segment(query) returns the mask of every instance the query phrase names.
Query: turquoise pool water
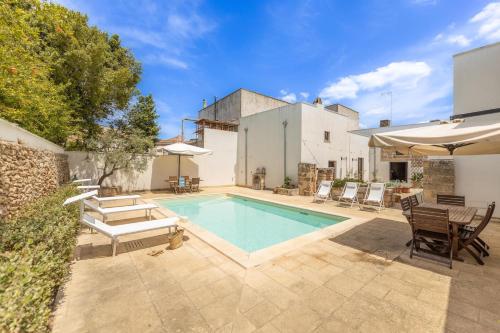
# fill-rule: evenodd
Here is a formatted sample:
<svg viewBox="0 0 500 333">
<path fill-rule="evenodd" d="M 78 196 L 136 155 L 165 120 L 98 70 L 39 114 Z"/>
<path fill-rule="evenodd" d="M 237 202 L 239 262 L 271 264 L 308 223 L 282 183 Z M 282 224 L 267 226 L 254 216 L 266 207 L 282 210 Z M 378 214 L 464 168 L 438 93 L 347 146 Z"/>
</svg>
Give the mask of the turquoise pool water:
<svg viewBox="0 0 500 333">
<path fill-rule="evenodd" d="M 236 196 L 202 196 L 178 199 L 158 200 L 160 205 L 173 211 L 179 215 L 188 216 L 191 222 L 198 225 L 224 239 L 247 252 L 252 252 L 320 229 L 343 221 L 348 219 L 344 217 L 315 213 Z"/>
</svg>

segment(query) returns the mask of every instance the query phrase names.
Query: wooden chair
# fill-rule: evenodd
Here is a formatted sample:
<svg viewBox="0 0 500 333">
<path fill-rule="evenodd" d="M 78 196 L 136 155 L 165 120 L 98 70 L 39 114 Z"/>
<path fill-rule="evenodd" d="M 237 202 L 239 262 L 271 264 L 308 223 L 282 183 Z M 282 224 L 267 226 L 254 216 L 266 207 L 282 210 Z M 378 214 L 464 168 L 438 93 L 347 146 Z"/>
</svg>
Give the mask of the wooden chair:
<svg viewBox="0 0 500 333">
<path fill-rule="evenodd" d="M 495 209 L 495 201 L 489 205 L 486 213 L 480 224 L 476 227 L 464 228 L 460 231 L 459 238 L 459 249 L 465 249 L 468 253 L 472 255 L 480 265 L 485 265 L 481 258 L 484 256 L 489 256 L 488 250 L 489 248 L 484 241 L 479 238 L 480 233 L 481 233 L 490 221 L 492 216 Z M 479 254 L 478 256 L 471 248 L 471 247 L 475 248 Z"/>
<path fill-rule="evenodd" d="M 173 192 L 177 193 L 178 189 L 178 177 L 176 176 L 169 176 L 169 179 L 167 180 L 165 180 L 169 182 L 169 189 Z"/>
<path fill-rule="evenodd" d="M 411 210 L 411 207 L 414 207 L 419 205 L 418 198 L 414 195 L 413 195 L 401 199 L 400 203 L 403 211 Z M 411 216 L 406 216 L 407 220 L 411 227 L 412 227 L 411 220 Z M 405 244 L 408 248 L 411 244 L 412 240 L 411 239 Z M 412 231 L 413 233 L 413 228 Z"/>
<path fill-rule="evenodd" d="M 421 256 L 421 253 L 444 257 L 449 265 L 450 270 L 452 267 L 452 258 L 453 254 L 452 247 L 452 237 L 451 226 L 449 220 L 449 214 L 448 210 L 416 206 L 411 208 L 411 222 L 413 226 L 413 235 L 410 254 L 410 258 L 412 258 L 414 253 Z M 429 249 L 429 250 L 421 248 L 422 243 L 426 245 Z"/>
<path fill-rule="evenodd" d="M 441 204 L 459 206 L 465 207 L 465 196 L 446 195 L 438 194 L 437 194 L 437 204 Z"/>
<path fill-rule="evenodd" d="M 199 190 L 200 178 L 196 177 L 194 178 L 192 178 L 190 186 L 190 190 L 192 191 L 194 190 L 198 192 L 199 192 Z"/>
<path fill-rule="evenodd" d="M 411 204 L 412 207 L 420 205 L 419 204 L 419 202 L 416 195 L 413 195 L 409 196 L 409 197 Z"/>
</svg>

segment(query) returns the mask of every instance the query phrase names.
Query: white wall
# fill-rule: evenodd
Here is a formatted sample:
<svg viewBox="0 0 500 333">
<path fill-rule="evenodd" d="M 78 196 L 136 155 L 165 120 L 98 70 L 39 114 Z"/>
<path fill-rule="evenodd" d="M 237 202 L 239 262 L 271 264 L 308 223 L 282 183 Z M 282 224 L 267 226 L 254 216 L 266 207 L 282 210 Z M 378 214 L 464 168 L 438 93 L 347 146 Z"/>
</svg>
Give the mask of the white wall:
<svg viewBox="0 0 500 333">
<path fill-rule="evenodd" d="M 34 148 L 51 151 L 55 153 L 64 153 L 64 149 L 62 147 L 55 144 L 24 129 L 20 127 L 15 124 L 0 118 L 0 140 L 6 141 L 17 142 L 21 142 L 23 145 Z"/>
<path fill-rule="evenodd" d="M 193 159 L 198 164 L 199 170 L 199 176 L 203 181 L 202 186 L 236 185 L 236 173 L 237 147 L 238 132 L 233 132 L 204 128 L 204 147 L 213 151 L 212 155 L 206 156 L 198 156 Z"/>
<path fill-rule="evenodd" d="M 205 129 L 205 147 L 214 151 L 212 155 L 188 157 L 181 157 L 181 175 L 192 177 L 198 177 L 202 179 L 201 186 L 235 185 L 236 145 L 237 133 L 210 129 Z M 124 191 L 153 190 L 166 189 L 169 185 L 165 181 L 170 176 L 176 176 L 178 172 L 178 156 L 166 155 L 153 157 L 149 159 L 145 170 L 141 172 L 133 171 L 129 172 L 119 171 L 104 181 L 104 186 L 121 186 Z M 102 171 L 97 168 L 101 165 L 96 162 L 93 154 L 88 154 L 84 152 L 73 152 L 69 151 L 68 156 L 71 178 L 74 174 L 78 178 L 92 178 L 96 183 Z"/>
<path fill-rule="evenodd" d="M 300 160 L 301 113 L 301 104 L 294 104 L 240 118 L 238 137 L 237 185 L 245 185 L 245 128 L 248 128 L 247 179 L 247 184 L 251 187 L 253 174 L 257 168 L 265 167 L 267 172 L 265 180 L 267 189 L 282 185 L 284 180 L 284 136 L 283 123 L 286 119 L 288 123 L 286 131 L 287 135 L 287 162 L 286 167 L 288 176 L 296 183 L 297 179 L 298 164 Z"/>
<path fill-rule="evenodd" d="M 368 180 L 369 161 L 368 157 L 368 138 L 360 135 L 349 133 L 349 131 L 358 129 L 358 120 L 342 115 L 324 108 L 320 105 L 301 104 L 302 108 L 302 126 L 301 149 L 301 162 L 308 163 L 313 163 L 321 168 L 328 167 L 328 161 L 337 161 L 337 173 L 336 177 L 343 178 L 349 175 L 353 176 L 357 171 L 357 158 L 364 158 L 363 179 Z M 330 131 L 330 142 L 324 142 L 324 131 Z"/>
<path fill-rule="evenodd" d="M 462 53 L 454 55 L 454 115 L 492 109 L 500 108 L 500 42 Z"/>
</svg>

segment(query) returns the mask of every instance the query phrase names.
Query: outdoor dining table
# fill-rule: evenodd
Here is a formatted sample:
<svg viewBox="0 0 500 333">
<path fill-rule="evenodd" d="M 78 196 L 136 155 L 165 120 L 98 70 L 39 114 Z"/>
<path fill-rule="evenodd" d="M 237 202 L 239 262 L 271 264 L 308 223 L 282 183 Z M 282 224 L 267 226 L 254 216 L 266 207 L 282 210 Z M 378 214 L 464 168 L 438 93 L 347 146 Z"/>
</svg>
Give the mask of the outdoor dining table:
<svg viewBox="0 0 500 333">
<path fill-rule="evenodd" d="M 449 213 L 449 220 L 452 226 L 452 242 L 453 258 L 456 260 L 463 261 L 463 259 L 458 256 L 458 245 L 459 237 L 458 233 L 459 227 L 470 224 L 477 212 L 477 208 L 449 205 L 433 203 L 420 203 L 419 207 L 435 208 L 442 209 L 448 209 Z M 412 211 L 408 210 L 403 211 L 403 215 L 410 217 Z"/>
</svg>

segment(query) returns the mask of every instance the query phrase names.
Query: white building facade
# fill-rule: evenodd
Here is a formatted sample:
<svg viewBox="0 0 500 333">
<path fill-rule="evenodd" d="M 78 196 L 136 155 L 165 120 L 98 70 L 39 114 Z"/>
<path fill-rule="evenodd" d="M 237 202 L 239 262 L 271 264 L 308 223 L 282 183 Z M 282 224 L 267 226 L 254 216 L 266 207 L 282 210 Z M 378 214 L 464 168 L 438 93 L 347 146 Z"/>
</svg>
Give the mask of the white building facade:
<svg viewBox="0 0 500 333">
<path fill-rule="evenodd" d="M 368 138 L 348 132 L 359 128 L 358 113 L 349 109 L 344 112 L 334 111 L 320 104 L 296 103 L 265 111 L 256 113 L 239 119 L 236 185 L 248 186 L 252 184 L 253 174 L 259 169 L 266 168 L 265 184 L 268 189 L 282 185 L 285 177 L 290 177 L 292 182 L 296 184 L 298 180 L 298 163 L 311 163 L 320 168 L 333 167 L 337 178 L 352 177 L 368 181 Z"/>
</svg>

